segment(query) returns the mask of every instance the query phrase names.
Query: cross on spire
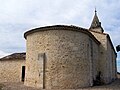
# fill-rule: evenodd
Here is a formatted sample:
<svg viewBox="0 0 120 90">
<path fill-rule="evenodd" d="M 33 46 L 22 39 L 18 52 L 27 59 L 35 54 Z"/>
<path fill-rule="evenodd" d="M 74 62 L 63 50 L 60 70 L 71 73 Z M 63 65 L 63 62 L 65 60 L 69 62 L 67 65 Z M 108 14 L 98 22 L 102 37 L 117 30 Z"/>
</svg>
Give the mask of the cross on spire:
<svg viewBox="0 0 120 90">
<path fill-rule="evenodd" d="M 95 13 L 97 13 L 96 6 L 95 8 Z"/>
</svg>

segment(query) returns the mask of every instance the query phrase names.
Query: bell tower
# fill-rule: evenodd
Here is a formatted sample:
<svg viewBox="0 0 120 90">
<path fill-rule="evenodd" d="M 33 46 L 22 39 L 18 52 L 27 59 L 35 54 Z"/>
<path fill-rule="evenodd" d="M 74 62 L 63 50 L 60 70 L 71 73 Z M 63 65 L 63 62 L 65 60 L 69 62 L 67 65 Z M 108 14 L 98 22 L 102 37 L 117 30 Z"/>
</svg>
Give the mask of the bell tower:
<svg viewBox="0 0 120 90">
<path fill-rule="evenodd" d="M 90 27 L 89 30 L 98 32 L 103 33 L 104 31 L 101 25 L 101 23 L 98 18 L 96 8 L 95 10 L 95 14 Z"/>
</svg>

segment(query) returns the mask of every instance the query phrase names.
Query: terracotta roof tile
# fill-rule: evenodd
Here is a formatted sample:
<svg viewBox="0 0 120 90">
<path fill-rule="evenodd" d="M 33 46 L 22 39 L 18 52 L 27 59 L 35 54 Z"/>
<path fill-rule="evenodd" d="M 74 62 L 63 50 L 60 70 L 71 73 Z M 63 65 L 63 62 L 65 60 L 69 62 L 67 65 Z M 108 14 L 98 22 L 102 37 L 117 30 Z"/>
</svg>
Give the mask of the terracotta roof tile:
<svg viewBox="0 0 120 90">
<path fill-rule="evenodd" d="M 2 58 L 0 58 L 0 61 L 4 60 L 8 60 L 19 59 L 25 60 L 26 56 L 26 53 L 24 52 L 22 53 L 14 53 L 10 55 L 6 56 Z"/>
</svg>

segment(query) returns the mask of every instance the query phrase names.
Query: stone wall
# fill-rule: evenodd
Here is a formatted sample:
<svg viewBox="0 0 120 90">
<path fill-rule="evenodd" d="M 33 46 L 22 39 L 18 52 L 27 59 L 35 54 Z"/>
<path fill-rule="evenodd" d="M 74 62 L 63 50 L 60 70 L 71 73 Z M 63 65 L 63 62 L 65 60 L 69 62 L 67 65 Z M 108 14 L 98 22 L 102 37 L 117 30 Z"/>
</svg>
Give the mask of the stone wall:
<svg viewBox="0 0 120 90">
<path fill-rule="evenodd" d="M 90 38 L 89 47 L 90 45 L 88 52 L 89 50 L 90 56 L 88 58 L 90 59 L 91 63 L 90 62 L 92 69 L 93 70 L 90 70 L 92 74 L 91 80 L 92 78 L 93 80 L 91 81 L 96 80 L 96 76 L 98 75 L 100 65 L 99 64 L 99 45 L 98 45 L 91 39 Z"/>
<path fill-rule="evenodd" d="M 102 33 L 91 31 L 91 32 L 101 43 L 99 50 L 100 51 L 99 54 L 100 52 L 99 56 L 100 54 L 99 59 L 100 66 L 99 71 L 101 71 L 102 74 L 101 75 L 103 82 L 107 84 L 108 83 L 112 82 L 112 80 L 116 78 L 116 62 L 115 64 L 116 60 L 116 55 L 114 50 L 110 42 L 110 39 L 108 39 L 108 34 Z"/>
<path fill-rule="evenodd" d="M 92 86 L 93 84 L 93 77 L 95 77 L 97 72 L 96 70 L 99 68 L 96 68 L 98 63 L 98 44 L 88 35 L 84 33 L 76 31 L 62 30 L 47 30 L 45 31 L 35 32 L 28 35 L 27 38 L 27 44 L 26 63 L 26 76 L 25 85 L 37 87 L 41 87 L 47 89 L 73 89 L 83 87 Z"/>
<path fill-rule="evenodd" d="M 20 82 L 22 77 L 22 66 L 25 66 L 25 60 L 18 60 L 14 59 L 16 60 L 4 60 L 0 61 L 0 82 Z"/>
<path fill-rule="evenodd" d="M 110 38 L 111 37 L 107 36 L 107 54 L 108 68 L 109 72 L 107 73 L 109 73 L 108 77 L 110 81 L 112 81 L 116 79 L 117 72 L 116 67 L 116 54 L 113 49 L 111 45 Z"/>
</svg>

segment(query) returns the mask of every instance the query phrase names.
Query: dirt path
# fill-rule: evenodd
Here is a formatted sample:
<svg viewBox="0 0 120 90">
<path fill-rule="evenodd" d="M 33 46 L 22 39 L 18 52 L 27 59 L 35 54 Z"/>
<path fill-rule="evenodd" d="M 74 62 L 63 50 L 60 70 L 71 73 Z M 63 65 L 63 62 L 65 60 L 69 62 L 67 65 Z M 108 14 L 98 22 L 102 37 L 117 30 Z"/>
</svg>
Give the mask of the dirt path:
<svg viewBox="0 0 120 90">
<path fill-rule="evenodd" d="M 24 83 L 12 83 L 9 82 L 5 83 L 1 83 L 0 86 L 0 90 L 41 90 L 43 89 L 39 89 L 25 86 L 25 85 L 22 84 Z M 120 90 L 120 79 L 117 79 L 116 81 L 108 85 L 98 86 L 91 87 L 82 89 L 69 89 L 72 90 Z M 59 88 L 59 90 L 60 90 L 60 89 Z"/>
<path fill-rule="evenodd" d="M 31 88 L 33 87 L 28 87 L 24 85 L 22 84 L 24 83 L 15 83 L 11 82 L 13 83 L 7 82 L 5 83 L 1 83 L 0 85 L 1 89 L 0 90 L 39 90 L 41 89 Z"/>
<path fill-rule="evenodd" d="M 90 89 L 93 90 L 120 90 L 120 79 L 117 79 L 117 80 L 110 84 L 101 86 L 95 86 Z"/>
</svg>

